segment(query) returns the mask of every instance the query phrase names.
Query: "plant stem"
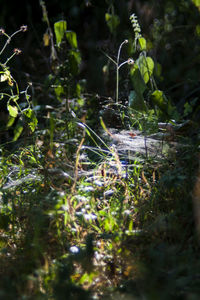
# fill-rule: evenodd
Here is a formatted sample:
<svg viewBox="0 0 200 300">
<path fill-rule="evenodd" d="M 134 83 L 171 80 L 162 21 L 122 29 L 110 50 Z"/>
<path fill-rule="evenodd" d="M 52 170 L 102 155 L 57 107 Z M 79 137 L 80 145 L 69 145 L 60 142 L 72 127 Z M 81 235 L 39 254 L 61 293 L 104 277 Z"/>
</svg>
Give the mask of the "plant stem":
<svg viewBox="0 0 200 300">
<path fill-rule="evenodd" d="M 116 104 L 118 104 L 119 94 L 119 69 L 122 65 L 123 64 L 119 65 L 119 63 L 121 50 L 123 45 L 129 42 L 127 41 L 129 40 L 124 40 L 119 47 L 118 52 L 117 58 L 117 62 L 116 77 Z"/>
<path fill-rule="evenodd" d="M 13 53 L 9 58 L 7 58 L 6 62 L 2 65 L 5 67 L 10 60 L 17 54 L 15 53 Z"/>
<path fill-rule="evenodd" d="M 5 49 L 10 42 L 13 37 L 17 34 L 23 30 L 21 29 L 20 29 L 15 32 L 10 36 L 5 33 L 4 34 L 7 38 L 7 40 L 4 45 L 0 52 L 0 56 L 4 51 Z"/>
<path fill-rule="evenodd" d="M 117 65 L 116 78 L 116 104 L 118 104 L 118 99 L 119 95 L 118 97 L 119 89 L 119 69 Z"/>
</svg>

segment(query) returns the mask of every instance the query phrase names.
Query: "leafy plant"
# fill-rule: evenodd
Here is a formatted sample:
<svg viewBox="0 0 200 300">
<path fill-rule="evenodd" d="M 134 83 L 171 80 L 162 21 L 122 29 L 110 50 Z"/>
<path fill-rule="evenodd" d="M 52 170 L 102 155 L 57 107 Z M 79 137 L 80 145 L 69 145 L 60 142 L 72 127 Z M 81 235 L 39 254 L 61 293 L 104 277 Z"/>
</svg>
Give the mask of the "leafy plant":
<svg viewBox="0 0 200 300">
<path fill-rule="evenodd" d="M 35 131 L 37 124 L 37 119 L 33 110 L 31 106 L 30 97 L 28 93 L 28 88 L 24 91 L 20 92 L 18 85 L 11 73 L 10 68 L 9 70 L 8 64 L 15 56 L 21 54 L 21 50 L 16 48 L 15 47 L 12 54 L 8 57 L 4 63 L 0 63 L 1 70 L 0 73 L 0 82 L 4 82 L 7 84 L 5 92 L 1 92 L 0 95 L 1 100 L 6 99 L 8 114 L 9 112 L 9 118 L 7 124 L 7 128 L 11 127 L 15 121 L 17 117 L 20 117 L 15 127 L 13 141 L 17 140 L 21 134 L 24 128 L 24 124 L 28 124 L 31 132 Z M 6 37 L 6 40 L 0 52 L 0 57 L 4 52 L 14 36 L 21 32 L 27 31 L 27 26 L 24 25 L 20 27 L 21 28 L 9 36 L 4 29 L 0 29 L 0 35 Z M 26 103 L 23 103 L 23 107 L 19 102 L 21 98 L 21 95 L 25 95 L 24 96 Z"/>
<path fill-rule="evenodd" d="M 176 108 L 170 102 L 164 94 L 164 92 L 159 90 L 157 86 L 153 76 L 154 68 L 154 62 L 152 58 L 147 55 L 147 43 L 145 38 L 141 34 L 141 29 L 136 16 L 133 13 L 130 17 L 131 22 L 135 35 L 134 43 L 135 47 L 135 52 L 139 50 L 139 56 L 137 60 L 136 59 L 134 65 L 130 71 L 130 75 L 134 89 L 134 90 L 130 92 L 129 99 L 129 106 L 134 109 L 138 110 L 141 112 L 147 112 L 148 107 L 144 97 L 144 93 L 146 93 L 146 97 L 151 101 L 155 109 L 155 111 L 159 116 L 165 120 L 172 118 L 178 118 L 178 114 Z M 150 87 L 147 85 L 150 84 Z"/>
<path fill-rule="evenodd" d="M 105 18 L 107 25 L 108 26 L 111 33 L 111 34 L 115 34 L 116 32 L 116 30 L 120 23 L 120 21 L 119 17 L 115 14 L 114 7 L 113 3 L 111 3 L 108 8 L 108 10 L 105 15 Z"/>
</svg>

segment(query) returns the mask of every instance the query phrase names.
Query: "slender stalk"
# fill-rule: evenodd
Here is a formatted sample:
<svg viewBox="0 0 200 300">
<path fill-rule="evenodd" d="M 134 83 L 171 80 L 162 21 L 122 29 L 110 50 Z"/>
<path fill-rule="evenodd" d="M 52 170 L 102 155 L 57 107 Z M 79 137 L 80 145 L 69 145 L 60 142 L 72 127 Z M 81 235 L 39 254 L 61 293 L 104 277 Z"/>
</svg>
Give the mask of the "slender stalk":
<svg viewBox="0 0 200 300">
<path fill-rule="evenodd" d="M 120 69 L 123 65 L 128 64 L 129 64 L 130 60 L 131 59 L 129 59 L 125 61 L 118 66 L 118 69 Z"/>
<path fill-rule="evenodd" d="M 120 58 L 121 50 L 123 45 L 128 43 L 128 40 L 127 39 L 123 41 L 120 45 L 118 50 L 117 59 L 116 61 L 114 60 L 108 55 L 104 52 L 102 51 L 108 59 L 109 58 L 116 66 L 116 94 L 115 98 L 116 100 L 116 104 L 118 104 L 119 96 L 119 70 L 123 65 L 127 64 L 131 65 L 134 64 L 134 60 L 131 58 L 129 58 L 129 59 L 125 61 L 120 64 Z"/>
<path fill-rule="evenodd" d="M 116 66 L 117 64 L 116 75 L 116 104 L 118 104 L 119 94 L 119 69 L 124 63 L 120 65 L 119 64 L 121 50 L 123 45 L 128 43 L 128 40 L 124 40 L 119 47 L 118 52 L 117 58 L 117 62 Z"/>
<path fill-rule="evenodd" d="M 117 65 L 116 78 L 116 104 L 118 104 L 118 100 L 119 94 L 118 96 L 119 92 L 119 69 Z"/>
<path fill-rule="evenodd" d="M 5 67 L 10 60 L 17 54 L 15 53 L 13 53 L 9 58 L 7 58 L 6 62 L 2 65 Z"/>
<path fill-rule="evenodd" d="M 3 33 L 7 38 L 7 40 L 0 52 L 0 56 L 1 55 L 7 46 L 10 42 L 13 37 L 20 32 L 21 32 L 24 30 L 20 28 L 20 29 L 15 32 L 10 36 L 5 33 Z"/>
</svg>

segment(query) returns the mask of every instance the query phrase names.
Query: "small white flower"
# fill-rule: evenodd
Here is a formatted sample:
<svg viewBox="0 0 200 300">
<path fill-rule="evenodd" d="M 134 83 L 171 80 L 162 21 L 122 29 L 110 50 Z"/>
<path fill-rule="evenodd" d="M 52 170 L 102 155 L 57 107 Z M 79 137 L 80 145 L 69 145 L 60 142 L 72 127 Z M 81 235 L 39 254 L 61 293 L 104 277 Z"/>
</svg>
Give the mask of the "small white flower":
<svg viewBox="0 0 200 300">
<path fill-rule="evenodd" d="M 79 248 L 76 246 L 72 246 L 71 248 L 70 246 L 70 250 L 69 248 L 70 252 L 74 253 L 74 254 L 79 252 Z"/>
<path fill-rule="evenodd" d="M 130 215 L 131 213 L 131 211 L 130 210 L 126 210 L 122 213 L 124 213 L 124 215 Z"/>
<path fill-rule="evenodd" d="M 85 220 L 89 220 L 87 221 L 92 220 L 98 219 L 96 218 L 98 217 L 94 214 L 85 214 L 84 216 Z"/>
</svg>

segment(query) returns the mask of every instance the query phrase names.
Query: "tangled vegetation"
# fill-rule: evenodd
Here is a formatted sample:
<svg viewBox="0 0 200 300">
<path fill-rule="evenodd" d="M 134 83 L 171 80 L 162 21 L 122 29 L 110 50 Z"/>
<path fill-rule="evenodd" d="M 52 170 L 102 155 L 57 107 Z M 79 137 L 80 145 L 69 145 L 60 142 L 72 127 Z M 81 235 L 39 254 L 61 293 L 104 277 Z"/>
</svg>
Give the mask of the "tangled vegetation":
<svg viewBox="0 0 200 300">
<path fill-rule="evenodd" d="M 153 299 L 199 299 L 200 291 L 200 272 L 198 223 L 200 218 L 199 205 L 199 187 L 197 183 L 199 161 L 199 131 L 197 98 L 184 102 L 182 110 L 158 86 L 162 80 L 161 67 L 153 57 L 149 40 L 142 32 L 137 16 L 132 13 L 129 20 L 130 26 L 129 38 L 124 38 L 114 56 L 102 50 L 102 54 L 106 60 L 103 69 L 104 79 L 107 85 L 114 78 L 113 88 L 110 95 L 105 97 L 87 92 L 85 79 L 81 78 L 81 68 L 82 58 L 76 33 L 68 28 L 68 23 L 63 19 L 50 24 L 47 8 L 44 2 L 40 1 L 41 9 L 46 30 L 43 36 L 43 45 L 49 49 L 49 72 L 42 83 L 27 83 L 27 87 L 21 91 L 8 64 L 22 51 L 17 48 L 4 59 L 2 55 L 16 35 L 27 31 L 27 26 L 23 25 L 15 33 L 8 35 L 4 28 L 0 30 L 3 45 L 0 52 L 0 93 L 3 110 L 1 123 L 0 197 L 0 299 L 67 299 L 71 300 L 98 299 Z M 120 20 L 111 2 L 105 15 L 105 21 L 112 36 L 116 36 Z M 125 132 L 120 150 L 116 141 L 117 133 Z M 125 149 L 125 141 L 132 145 Z M 199 3 L 193 1 L 199 10 Z"/>
</svg>

